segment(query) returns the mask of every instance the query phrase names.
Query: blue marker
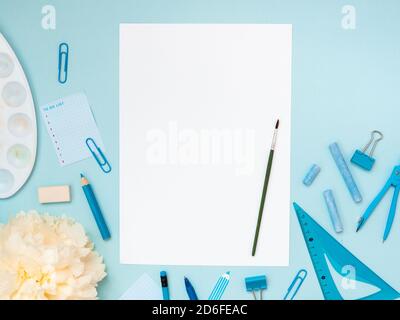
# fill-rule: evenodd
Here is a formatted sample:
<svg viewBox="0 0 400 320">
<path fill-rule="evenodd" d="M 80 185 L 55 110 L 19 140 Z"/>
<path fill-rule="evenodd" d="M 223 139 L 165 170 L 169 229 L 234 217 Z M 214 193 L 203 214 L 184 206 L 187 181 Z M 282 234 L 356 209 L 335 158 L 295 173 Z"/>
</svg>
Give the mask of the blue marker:
<svg viewBox="0 0 400 320">
<path fill-rule="evenodd" d="M 163 299 L 166 300 L 170 300 L 169 290 L 168 285 L 167 275 L 165 271 L 161 271 L 160 274 L 161 285 L 162 289 Z"/>
<path fill-rule="evenodd" d="M 332 224 L 336 233 L 340 233 L 343 232 L 343 226 L 340 217 L 333 194 L 332 190 L 328 189 L 323 192 L 323 194 Z"/>
<path fill-rule="evenodd" d="M 193 286 L 189 280 L 188 278 L 184 277 L 185 284 L 186 290 L 190 300 L 198 300 L 198 298 Z"/>
<path fill-rule="evenodd" d="M 107 240 L 111 237 L 110 232 L 107 226 L 99 205 L 90 184 L 86 177 L 82 174 L 81 175 L 81 184 L 88 203 L 94 217 L 97 225 L 100 231 L 103 240 Z"/>
<path fill-rule="evenodd" d="M 337 143 L 332 143 L 329 147 L 331 154 L 344 181 L 354 201 L 354 202 L 358 203 L 362 201 L 362 197 L 354 179 L 349 169 L 341 151 Z"/>
</svg>

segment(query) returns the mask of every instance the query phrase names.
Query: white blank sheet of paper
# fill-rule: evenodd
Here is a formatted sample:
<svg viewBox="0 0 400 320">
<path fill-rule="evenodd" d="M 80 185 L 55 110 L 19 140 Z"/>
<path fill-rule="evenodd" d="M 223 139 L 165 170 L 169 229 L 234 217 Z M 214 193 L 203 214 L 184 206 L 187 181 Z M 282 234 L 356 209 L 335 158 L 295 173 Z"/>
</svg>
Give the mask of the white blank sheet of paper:
<svg viewBox="0 0 400 320">
<path fill-rule="evenodd" d="M 120 261 L 126 264 L 254 266 L 287 266 L 289 261 L 290 167 L 292 25 L 246 24 L 120 24 Z M 279 117 L 280 126 L 256 255 L 252 258 L 251 253 L 268 157 L 275 123 Z"/>
</svg>

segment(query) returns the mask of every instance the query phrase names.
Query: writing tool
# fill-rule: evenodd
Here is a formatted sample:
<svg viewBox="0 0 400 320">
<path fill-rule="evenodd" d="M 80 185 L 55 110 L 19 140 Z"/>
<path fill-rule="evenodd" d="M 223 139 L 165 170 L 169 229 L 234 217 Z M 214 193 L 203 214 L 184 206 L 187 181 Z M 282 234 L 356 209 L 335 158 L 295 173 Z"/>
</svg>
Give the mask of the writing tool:
<svg viewBox="0 0 400 320">
<path fill-rule="evenodd" d="M 274 132 L 271 146 L 269 156 L 267 167 L 262 194 L 261 200 L 258 217 L 255 235 L 254 238 L 252 252 L 252 256 L 255 256 L 257 245 L 260 228 L 263 212 L 266 196 L 272 165 L 277 136 L 279 124 L 279 118 L 276 123 Z"/>
<path fill-rule="evenodd" d="M 355 181 L 351 173 L 344 157 L 338 144 L 333 142 L 329 147 L 330 152 L 343 179 L 354 202 L 358 203 L 362 201 L 362 197 Z"/>
<path fill-rule="evenodd" d="M 209 300 L 220 300 L 228 285 L 230 280 L 230 272 L 226 272 L 219 278 L 210 295 L 208 299 Z"/>
<path fill-rule="evenodd" d="M 165 271 L 161 271 L 160 273 L 160 277 L 162 290 L 163 300 L 170 300 L 167 275 Z"/>
<path fill-rule="evenodd" d="M 339 214 L 334 196 L 332 190 L 328 189 L 323 192 L 323 196 L 331 219 L 332 224 L 336 233 L 340 233 L 343 232 L 343 225 Z"/>
<path fill-rule="evenodd" d="M 190 300 L 198 300 L 198 297 L 195 291 L 193 286 L 189 280 L 188 278 L 184 277 L 184 279 L 186 290 Z"/>
<path fill-rule="evenodd" d="M 93 215 L 100 232 L 103 239 L 103 240 L 107 240 L 111 237 L 110 232 L 107 226 L 99 205 L 95 196 L 92 188 L 87 178 L 82 174 L 81 175 L 81 184 L 88 203 Z"/>
</svg>

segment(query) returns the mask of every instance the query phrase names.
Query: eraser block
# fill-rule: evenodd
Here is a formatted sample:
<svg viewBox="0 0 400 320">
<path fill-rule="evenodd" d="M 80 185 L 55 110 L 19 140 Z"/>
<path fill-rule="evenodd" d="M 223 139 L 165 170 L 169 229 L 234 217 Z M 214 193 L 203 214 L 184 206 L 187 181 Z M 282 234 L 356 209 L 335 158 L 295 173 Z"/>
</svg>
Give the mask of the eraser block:
<svg viewBox="0 0 400 320">
<path fill-rule="evenodd" d="M 57 186 L 39 187 L 38 190 L 38 197 L 39 201 L 41 204 L 52 203 L 71 202 L 70 193 L 70 188 L 67 184 L 62 186 Z"/>
</svg>

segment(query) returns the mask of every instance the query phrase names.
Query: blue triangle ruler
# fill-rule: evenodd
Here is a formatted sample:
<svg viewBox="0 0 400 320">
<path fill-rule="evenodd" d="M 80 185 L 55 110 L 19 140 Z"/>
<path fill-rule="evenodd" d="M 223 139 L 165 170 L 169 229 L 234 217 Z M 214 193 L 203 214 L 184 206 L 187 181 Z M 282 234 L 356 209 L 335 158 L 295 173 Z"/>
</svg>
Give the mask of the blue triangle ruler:
<svg viewBox="0 0 400 320">
<path fill-rule="evenodd" d="M 392 300 L 400 297 L 400 294 L 364 264 L 336 240 L 301 208 L 298 204 L 294 203 L 294 206 L 301 228 L 314 268 L 323 294 L 326 300 L 343 300 L 343 298 L 338 290 L 330 272 L 326 258 L 328 258 L 333 268 L 340 274 L 343 267 L 349 265 L 355 268 L 355 280 L 370 284 L 380 289 L 380 291 L 360 299 L 361 300 Z"/>
</svg>

